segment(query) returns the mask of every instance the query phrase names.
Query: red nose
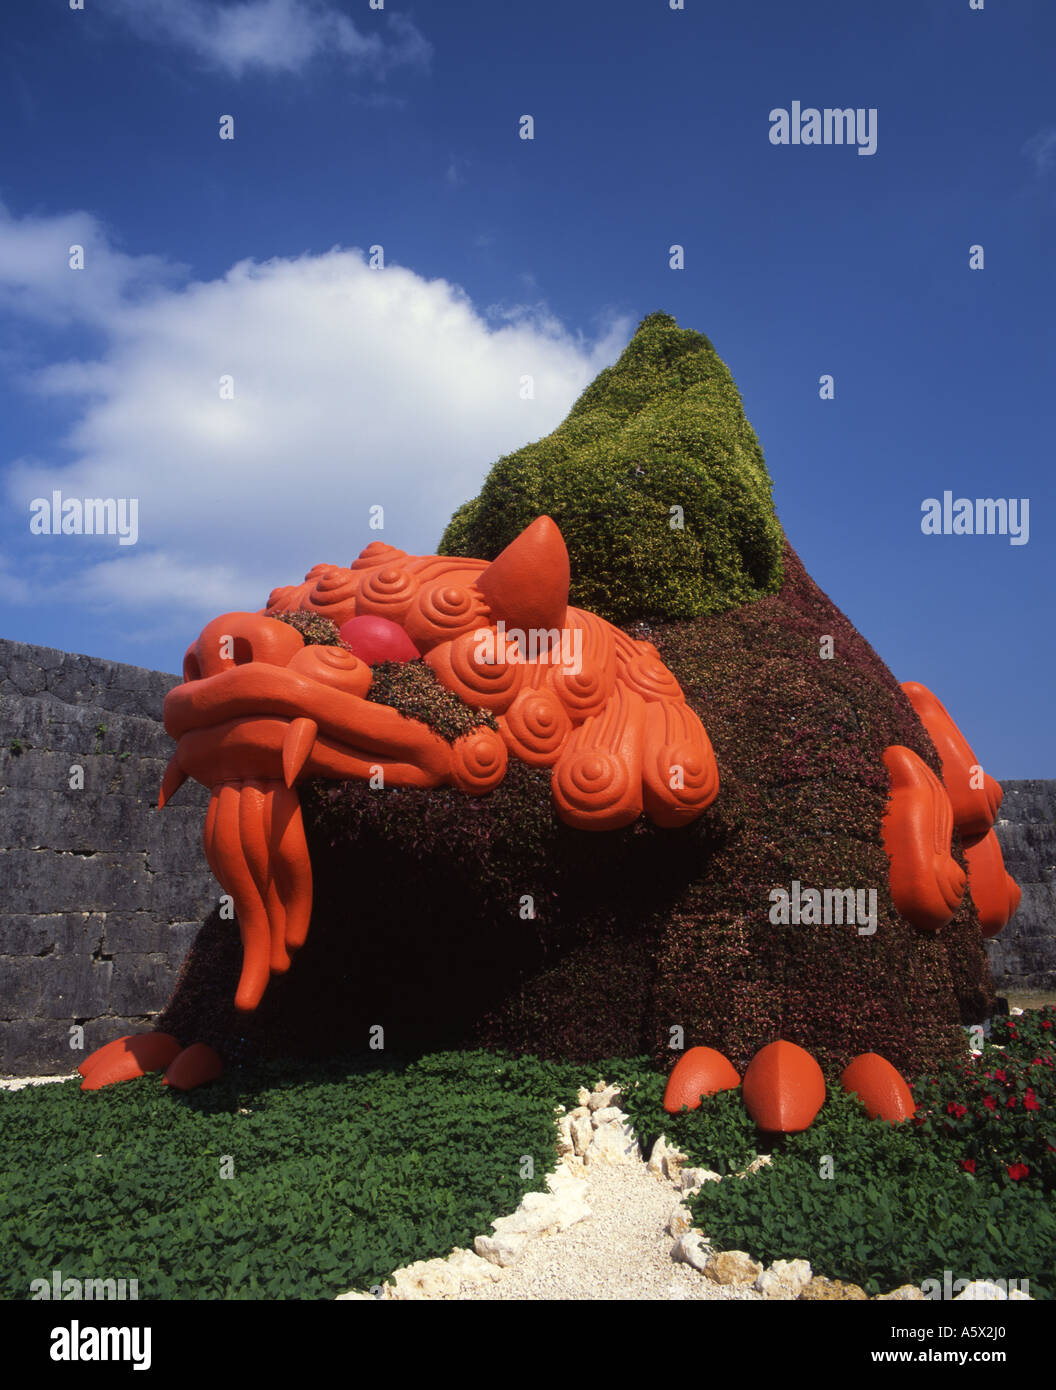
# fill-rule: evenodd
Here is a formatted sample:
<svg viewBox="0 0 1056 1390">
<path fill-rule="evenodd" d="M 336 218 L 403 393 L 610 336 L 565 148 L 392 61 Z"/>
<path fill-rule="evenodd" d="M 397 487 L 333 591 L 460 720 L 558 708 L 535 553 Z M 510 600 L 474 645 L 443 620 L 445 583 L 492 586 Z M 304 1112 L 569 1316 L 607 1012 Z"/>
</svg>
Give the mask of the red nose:
<svg viewBox="0 0 1056 1390">
<path fill-rule="evenodd" d="M 418 659 L 421 654 L 401 626 L 386 618 L 369 615 L 360 615 L 349 619 L 340 627 L 340 636 L 356 656 L 369 665 L 385 662 L 400 662 Z"/>
</svg>

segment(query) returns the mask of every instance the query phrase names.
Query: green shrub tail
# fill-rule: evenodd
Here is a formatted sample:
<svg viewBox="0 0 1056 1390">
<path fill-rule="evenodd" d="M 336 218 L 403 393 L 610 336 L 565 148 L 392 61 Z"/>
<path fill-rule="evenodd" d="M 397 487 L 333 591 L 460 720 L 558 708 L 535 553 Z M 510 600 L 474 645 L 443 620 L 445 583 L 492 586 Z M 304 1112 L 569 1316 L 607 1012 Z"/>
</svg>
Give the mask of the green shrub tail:
<svg viewBox="0 0 1056 1390">
<path fill-rule="evenodd" d="M 438 553 L 492 559 L 540 514 L 550 514 L 562 531 L 571 561 L 571 603 L 620 623 L 642 618 L 686 618 L 719 613 L 781 589 L 783 533 L 772 506 L 772 486 L 761 449 L 730 373 L 704 334 L 680 328 L 669 314 L 655 313 L 645 318 L 617 363 L 598 374 L 554 433 L 495 462 L 478 496 L 457 510 L 440 541 Z M 680 507 L 683 527 L 671 524 Z"/>
</svg>

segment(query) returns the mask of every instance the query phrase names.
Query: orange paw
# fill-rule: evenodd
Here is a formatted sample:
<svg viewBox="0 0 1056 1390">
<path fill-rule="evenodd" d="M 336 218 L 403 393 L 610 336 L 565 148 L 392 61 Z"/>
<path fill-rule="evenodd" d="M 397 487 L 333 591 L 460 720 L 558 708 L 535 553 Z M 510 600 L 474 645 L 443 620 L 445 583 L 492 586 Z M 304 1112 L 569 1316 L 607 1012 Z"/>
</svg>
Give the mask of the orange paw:
<svg viewBox="0 0 1056 1390">
<path fill-rule="evenodd" d="M 950 799 L 940 781 L 914 752 L 898 744 L 887 748 L 882 757 L 891 779 L 891 794 L 882 827 L 885 848 L 890 860 L 890 889 L 896 910 L 916 927 L 934 932 L 950 923 L 962 899 L 966 876 L 949 852 L 954 819 Z"/>
<path fill-rule="evenodd" d="M 182 1050 L 168 1067 L 163 1078 L 163 1084 L 177 1090 L 188 1091 L 218 1078 L 223 1072 L 223 1061 L 215 1050 L 203 1043 L 196 1043 Z"/>
<path fill-rule="evenodd" d="M 723 1054 L 709 1047 L 697 1046 L 687 1050 L 679 1060 L 669 1076 L 663 1099 L 663 1108 L 667 1113 L 678 1114 L 684 1105 L 690 1109 L 699 1108 L 703 1096 L 739 1086 L 741 1079 L 734 1067 Z"/>
<path fill-rule="evenodd" d="M 966 739 L 943 705 L 931 691 L 918 682 L 904 682 L 901 687 L 924 726 L 936 749 L 942 763 L 943 781 L 953 809 L 954 821 L 962 835 L 984 835 L 993 824 L 1003 797 L 1002 789 L 995 779 L 984 773 Z"/>
<path fill-rule="evenodd" d="M 795 1133 L 809 1128 L 826 1098 L 826 1088 L 823 1074 L 816 1060 L 800 1046 L 778 1039 L 762 1048 L 748 1065 L 742 1082 L 745 1108 L 760 1129 L 772 1132 Z"/>
<path fill-rule="evenodd" d="M 909 1086 L 895 1067 L 878 1054 L 870 1052 L 855 1057 L 842 1073 L 841 1081 L 844 1091 L 858 1094 L 870 1117 L 897 1123 L 915 1114 L 915 1104 Z"/>
<path fill-rule="evenodd" d="M 1022 896 L 1020 888 L 1005 869 L 1002 852 L 995 832 L 991 830 L 984 835 L 965 843 L 964 850 L 968 866 L 968 880 L 969 890 L 976 908 L 983 936 L 992 938 L 1001 932 L 1018 907 Z"/>
<path fill-rule="evenodd" d="M 153 1071 L 164 1071 L 181 1051 L 181 1045 L 173 1036 L 163 1033 L 147 1033 L 122 1037 L 94 1051 L 77 1068 L 83 1078 L 81 1089 L 89 1091 L 141 1076 Z"/>
</svg>

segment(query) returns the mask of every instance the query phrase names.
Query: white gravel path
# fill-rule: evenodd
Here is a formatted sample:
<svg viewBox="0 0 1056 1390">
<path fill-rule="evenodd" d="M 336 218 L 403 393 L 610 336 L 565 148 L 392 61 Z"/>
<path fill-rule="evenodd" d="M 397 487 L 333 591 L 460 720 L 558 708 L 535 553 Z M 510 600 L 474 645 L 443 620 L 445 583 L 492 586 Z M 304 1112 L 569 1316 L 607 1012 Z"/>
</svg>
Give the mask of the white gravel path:
<svg viewBox="0 0 1056 1390">
<path fill-rule="evenodd" d="M 15 1090 L 21 1089 L 28 1085 L 42 1085 L 82 1078 L 75 1072 L 67 1076 L 18 1077 L 10 1078 L 0 1078 L 0 1089 Z"/>
<path fill-rule="evenodd" d="M 671 1260 L 674 1239 L 664 1228 L 680 1196 L 669 1182 L 649 1172 L 642 1161 L 616 1165 L 594 1164 L 583 1170 L 584 1194 L 593 1214 L 557 1233 L 529 1241 L 519 1260 L 496 1281 L 465 1287 L 458 1301 L 573 1300 L 764 1300 L 751 1286 L 719 1286 L 691 1267 Z"/>
</svg>

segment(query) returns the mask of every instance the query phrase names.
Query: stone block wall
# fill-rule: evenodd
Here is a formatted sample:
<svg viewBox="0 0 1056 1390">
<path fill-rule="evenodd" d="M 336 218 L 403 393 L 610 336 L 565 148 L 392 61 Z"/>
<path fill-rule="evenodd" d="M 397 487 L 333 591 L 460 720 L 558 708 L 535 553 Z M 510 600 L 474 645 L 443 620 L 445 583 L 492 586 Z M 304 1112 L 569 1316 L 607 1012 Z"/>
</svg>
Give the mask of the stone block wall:
<svg viewBox="0 0 1056 1390">
<path fill-rule="evenodd" d="M 1002 933 L 990 943 L 989 949 L 995 982 L 1001 992 L 1012 990 L 1056 993 L 1056 780 L 1011 780 L 1001 782 L 1005 794 L 995 828 L 1008 871 L 1019 885 L 1023 895 L 1019 910 Z"/>
<path fill-rule="evenodd" d="M 167 1000 L 191 941 L 220 896 L 201 849 L 201 830 L 209 793 L 188 781 L 163 812 L 155 808 L 160 780 L 174 747 L 160 723 L 164 696 L 180 677 L 45 648 L 0 639 L 0 1075 L 72 1073 L 85 1054 L 70 1049 L 71 1025 L 83 1025 L 86 1049 L 148 1026 Z M 77 788 L 77 767 L 83 769 L 83 788 Z"/>
</svg>

